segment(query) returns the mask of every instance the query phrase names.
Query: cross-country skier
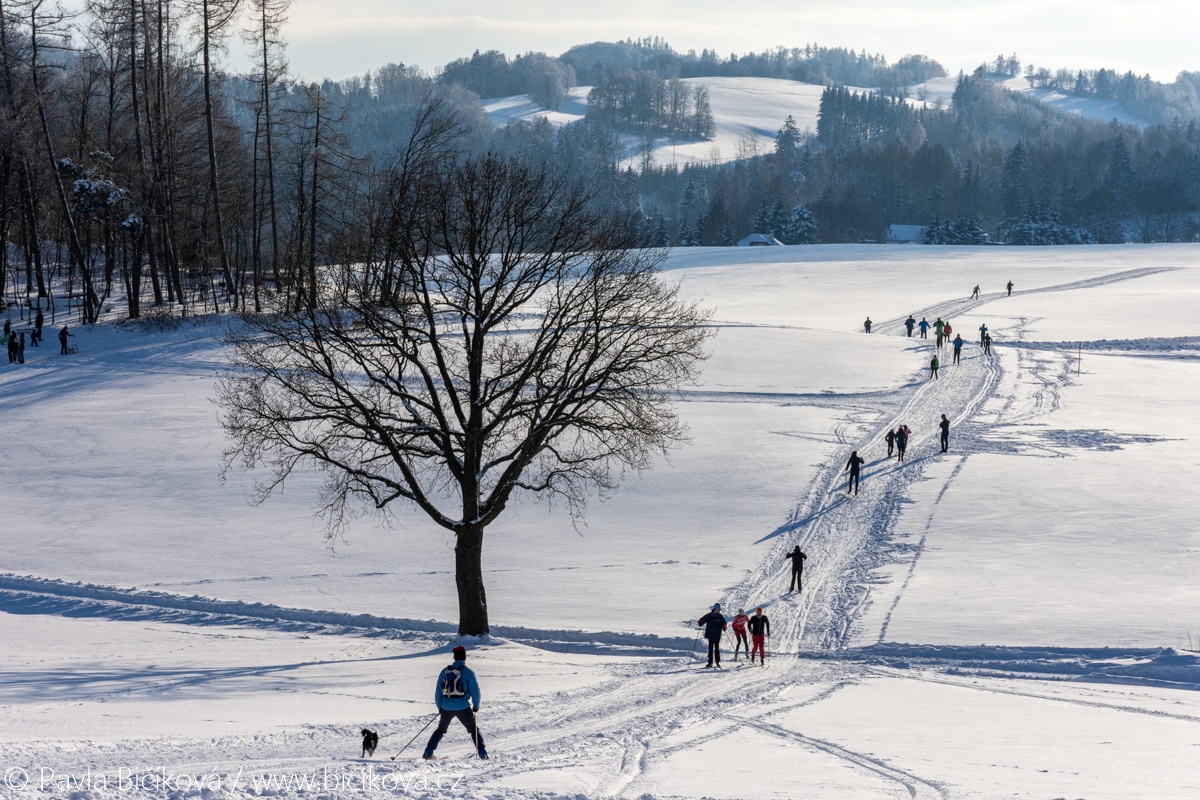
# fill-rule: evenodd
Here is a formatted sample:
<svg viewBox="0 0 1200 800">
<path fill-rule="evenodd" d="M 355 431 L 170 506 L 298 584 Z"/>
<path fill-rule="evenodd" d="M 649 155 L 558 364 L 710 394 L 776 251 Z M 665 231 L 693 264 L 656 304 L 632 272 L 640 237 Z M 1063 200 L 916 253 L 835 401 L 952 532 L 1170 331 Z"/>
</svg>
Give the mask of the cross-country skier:
<svg viewBox="0 0 1200 800">
<path fill-rule="evenodd" d="M 789 592 L 798 591 L 802 591 L 802 583 L 803 563 L 807 558 L 806 554 L 802 552 L 798 544 L 793 550 L 784 557 L 792 561 L 791 572 L 791 583 L 789 588 Z"/>
<path fill-rule="evenodd" d="M 988 333 L 988 329 L 986 323 L 980 325 L 980 342 L 981 348 L 984 344 L 984 341 Z"/>
<path fill-rule="evenodd" d="M 990 355 L 990 349 L 992 342 L 992 338 L 989 333 L 985 334 L 983 346 L 984 348 L 984 352 L 986 355 Z"/>
<path fill-rule="evenodd" d="M 980 287 L 978 284 L 974 287 L 972 295 L 972 299 L 978 299 L 980 295 Z"/>
<path fill-rule="evenodd" d="M 939 379 L 938 375 L 938 371 L 940 364 L 939 360 L 935 354 L 930 363 L 930 380 Z"/>
<path fill-rule="evenodd" d="M 750 661 L 753 662 L 754 653 L 758 653 L 760 657 L 760 665 L 765 663 L 765 637 L 769 635 L 769 618 L 762 613 L 762 608 L 757 606 L 755 615 L 749 618 L 748 626 L 751 635 L 752 647 Z"/>
<path fill-rule="evenodd" d="M 897 429 L 896 441 L 898 457 L 898 462 L 904 461 L 907 446 L 911 433 L 907 425 L 900 425 Z"/>
<path fill-rule="evenodd" d="M 868 316 L 864 323 L 865 333 L 870 333 L 871 331 L 872 322 Z"/>
<path fill-rule="evenodd" d="M 1014 286 L 1013 282 L 1010 280 L 1007 284 L 1007 290 L 1008 296 L 1011 296 L 1011 293 Z"/>
<path fill-rule="evenodd" d="M 959 364 L 962 349 L 964 344 L 961 335 L 956 335 L 956 336 L 953 342 L 953 364 Z"/>
<path fill-rule="evenodd" d="M 933 325 L 936 339 L 936 347 L 941 348 L 945 323 L 938 317 Z"/>
<path fill-rule="evenodd" d="M 921 338 L 926 339 L 929 337 L 927 335 L 930 325 L 924 317 L 918 325 L 920 332 Z"/>
<path fill-rule="evenodd" d="M 743 608 L 739 610 L 732 623 L 732 626 L 735 637 L 735 650 L 734 661 L 738 660 L 739 653 L 743 648 L 749 657 L 750 649 L 747 637 L 747 633 L 746 626 L 749 619 Z"/>
<path fill-rule="evenodd" d="M 860 467 L 866 461 L 858 455 L 857 451 L 853 451 L 851 456 L 844 471 L 848 471 L 849 475 L 847 489 L 847 494 L 851 494 L 851 489 L 853 486 L 853 493 L 857 496 L 860 478 Z"/>
<path fill-rule="evenodd" d="M 946 415 L 942 413 L 939 427 L 941 432 L 940 435 L 941 449 L 944 454 L 948 449 L 950 423 Z"/>
<path fill-rule="evenodd" d="M 433 759 L 437 747 L 453 719 L 458 718 L 471 736 L 480 759 L 487 759 L 488 755 L 483 738 L 476 726 L 475 715 L 480 705 L 480 688 L 474 672 L 465 665 L 466 649 L 460 645 L 452 649 L 454 661 L 440 672 L 435 690 L 435 703 L 440 713 L 439 723 L 428 742 L 423 755 L 424 760 Z"/>
<path fill-rule="evenodd" d="M 893 450 L 896 437 L 896 432 L 890 428 L 885 435 L 885 441 L 887 445 L 889 459 L 893 454 Z"/>
<path fill-rule="evenodd" d="M 913 335 L 913 330 L 916 324 L 915 319 L 910 315 L 905 322 L 905 327 L 907 332 L 907 336 L 910 337 Z"/>
<path fill-rule="evenodd" d="M 705 627 L 705 637 L 708 642 L 708 662 L 705 668 L 713 668 L 715 663 L 715 668 L 720 668 L 720 646 L 722 634 L 726 630 L 727 624 L 725 617 L 721 614 L 721 605 L 717 603 L 711 607 L 710 612 L 699 619 L 697 624 Z"/>
<path fill-rule="evenodd" d="M 943 335 L 946 341 L 949 342 L 953 331 L 952 327 L 949 321 L 944 322 Z"/>
</svg>

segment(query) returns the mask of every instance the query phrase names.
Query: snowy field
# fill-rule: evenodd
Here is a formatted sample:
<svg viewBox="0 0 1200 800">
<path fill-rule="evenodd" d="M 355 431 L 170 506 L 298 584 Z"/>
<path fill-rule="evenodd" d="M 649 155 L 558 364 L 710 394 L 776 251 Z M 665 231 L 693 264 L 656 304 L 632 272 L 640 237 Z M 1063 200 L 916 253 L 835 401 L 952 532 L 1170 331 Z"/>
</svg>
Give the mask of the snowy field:
<svg viewBox="0 0 1200 800">
<path fill-rule="evenodd" d="M 999 81 L 1002 86 L 1017 93 L 1031 97 L 1043 104 L 1063 111 L 1079 114 L 1087 118 L 1106 123 L 1115 120 L 1122 124 L 1133 125 L 1143 129 L 1150 125 L 1146 121 L 1132 115 L 1123 109 L 1118 101 L 1092 97 L 1081 97 L 1050 88 L 1034 88 L 1027 78 L 1018 76 Z M 940 78 L 935 78 L 915 86 L 909 96 L 909 103 L 932 106 L 939 103 L 946 107 L 953 106 L 952 97 L 958 81 L 957 74 Z"/>
<path fill-rule="evenodd" d="M 1200 785 L 1200 527 L 1197 523 L 1200 249 L 1185 245 L 1054 248 L 842 246 L 676 250 L 663 276 L 713 308 L 712 355 L 680 407 L 693 442 L 590 508 L 586 527 L 574 529 L 563 509 L 516 505 L 487 534 L 484 556 L 494 638 L 468 642 L 485 699 L 479 718 L 493 760 L 478 762 L 463 730 L 452 727 L 433 765 L 416 760 L 428 732 L 391 760 L 433 715 L 433 682 L 456 639 L 452 540 L 416 514 L 402 512 L 391 529 L 363 520 L 331 544 L 311 516 L 318 480 L 302 475 L 262 506 L 248 504 L 254 474 L 217 475 L 223 441 L 212 398 L 224 322 L 191 320 L 170 331 L 111 325 L 78 329 L 79 355 L 60 356 L 52 336 L 21 365 L 0 368 L 5 479 L 0 485 L 0 761 L 2 798 L 366 797 L 575 798 L 1198 798 Z M 717 600 L 727 609 L 762 604 L 773 623 L 766 670 L 726 658 L 724 672 L 699 669 L 693 621 Z M 928 381 L 933 341 L 903 336 L 907 315 L 950 321 L 967 342 L 961 362 Z M 782 554 L 799 543 L 809 556 L 803 591 L 789 594 Z M 888 459 L 883 433 L 901 423 L 914 431 L 906 462 Z M 842 470 L 852 449 L 865 456 L 861 494 L 847 498 Z M 382 736 L 375 759 L 359 759 L 358 730 L 367 725 Z M 952 423 L 949 453 L 939 452 L 936 424 L 944 412 Z M 977 345 L 983 322 L 995 337 L 990 358 Z"/>
<path fill-rule="evenodd" d="M 778 79 L 705 77 L 685 79 L 681 82 L 690 86 L 700 84 L 708 88 L 710 103 L 716 123 L 714 138 L 707 140 L 675 140 L 660 136 L 653 144 L 654 165 L 705 163 L 720 163 L 773 151 L 775 137 L 788 115 L 792 115 L 801 131 L 816 131 L 820 97 L 825 86 Z M 502 127 L 512 121 L 545 117 L 556 126 L 585 118 L 587 111 L 587 97 L 591 86 L 573 88 L 558 110 L 551 110 L 534 102 L 526 95 L 483 100 L 484 109 L 493 125 Z M 641 143 L 636 135 L 624 134 L 625 160 L 631 163 L 637 160 Z"/>
</svg>

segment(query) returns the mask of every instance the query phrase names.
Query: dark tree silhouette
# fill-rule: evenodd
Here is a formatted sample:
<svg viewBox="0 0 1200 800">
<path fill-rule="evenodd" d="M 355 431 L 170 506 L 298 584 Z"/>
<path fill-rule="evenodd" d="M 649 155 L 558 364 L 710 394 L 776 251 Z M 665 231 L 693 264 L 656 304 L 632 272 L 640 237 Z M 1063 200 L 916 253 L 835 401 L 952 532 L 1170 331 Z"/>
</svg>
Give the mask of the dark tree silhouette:
<svg viewBox="0 0 1200 800">
<path fill-rule="evenodd" d="M 546 171 L 492 156 L 397 173 L 395 215 L 388 245 L 401 279 L 383 297 L 353 269 L 326 272 L 327 289 L 311 307 L 252 320 L 231 338 L 233 370 L 219 384 L 222 423 L 232 439 L 225 464 L 267 465 L 273 477 L 259 488 L 262 501 L 301 464 L 314 464 L 327 475 L 322 505 L 332 536 L 349 517 L 407 499 L 456 536 L 456 574 L 462 635 L 486 635 L 489 626 L 481 560 L 484 532 L 517 493 L 559 497 L 577 515 L 590 495 L 613 487 L 622 468 L 646 469 L 655 454 L 683 441 L 685 433 L 671 406 L 674 389 L 694 379 L 707 333 L 705 313 L 657 275 L 663 251 L 628 249 L 627 226 L 596 209 L 586 189 Z M 398 198 L 420 198 L 415 206 Z"/>
</svg>

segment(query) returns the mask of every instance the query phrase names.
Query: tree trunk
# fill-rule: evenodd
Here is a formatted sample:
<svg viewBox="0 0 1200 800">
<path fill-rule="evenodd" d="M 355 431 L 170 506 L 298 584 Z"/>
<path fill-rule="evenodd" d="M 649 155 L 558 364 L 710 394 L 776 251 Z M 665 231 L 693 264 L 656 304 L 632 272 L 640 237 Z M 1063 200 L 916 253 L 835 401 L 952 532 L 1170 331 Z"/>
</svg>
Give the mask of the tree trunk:
<svg viewBox="0 0 1200 800">
<path fill-rule="evenodd" d="M 455 550 L 456 576 L 460 616 L 459 635 L 483 636 L 489 633 L 488 615 L 482 568 L 483 527 L 471 525 L 462 527 L 457 533 Z"/>
</svg>

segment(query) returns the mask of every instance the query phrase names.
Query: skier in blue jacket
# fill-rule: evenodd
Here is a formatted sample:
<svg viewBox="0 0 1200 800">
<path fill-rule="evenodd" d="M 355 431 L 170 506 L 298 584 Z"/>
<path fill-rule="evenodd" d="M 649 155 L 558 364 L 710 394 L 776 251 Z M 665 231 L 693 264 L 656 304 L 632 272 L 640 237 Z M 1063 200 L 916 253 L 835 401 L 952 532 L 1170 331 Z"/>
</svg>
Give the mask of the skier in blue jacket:
<svg viewBox="0 0 1200 800">
<path fill-rule="evenodd" d="M 488 755 L 483 738 L 476 726 L 475 715 L 480 705 L 480 688 L 474 672 L 465 665 L 466 649 L 461 645 L 453 648 L 454 662 L 440 672 L 435 689 L 435 703 L 440 713 L 439 723 L 429 740 L 423 755 L 423 759 L 430 760 L 453 719 L 458 718 L 471 736 L 480 759 L 487 759 Z"/>
</svg>

